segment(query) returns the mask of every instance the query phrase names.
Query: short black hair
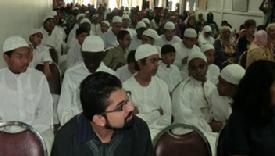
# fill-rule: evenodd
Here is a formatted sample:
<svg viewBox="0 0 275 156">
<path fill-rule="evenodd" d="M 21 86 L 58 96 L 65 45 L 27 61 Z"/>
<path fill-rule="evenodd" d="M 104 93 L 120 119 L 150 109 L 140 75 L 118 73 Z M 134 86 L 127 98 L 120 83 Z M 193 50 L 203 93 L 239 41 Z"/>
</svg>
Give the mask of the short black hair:
<svg viewBox="0 0 275 156">
<path fill-rule="evenodd" d="M 85 32 L 89 34 L 89 32 L 87 28 L 83 27 L 79 27 L 76 31 L 76 36 L 79 36 L 80 34 Z"/>
<path fill-rule="evenodd" d="M 168 44 L 161 47 L 161 54 L 163 55 L 168 53 L 172 53 L 170 52 L 175 53 L 175 47 L 171 45 Z"/>
<path fill-rule="evenodd" d="M 256 26 L 256 21 L 253 19 L 249 19 L 245 21 L 244 25 L 246 29 L 250 27 L 251 26 Z"/>
<path fill-rule="evenodd" d="M 129 32 L 126 30 L 120 30 L 117 35 L 117 40 L 120 41 L 118 40 L 123 40 L 126 35 L 129 35 Z"/>
<path fill-rule="evenodd" d="M 85 78 L 80 85 L 80 98 L 83 111 L 83 114 L 91 121 L 94 115 L 96 114 L 100 114 L 104 113 L 108 105 L 108 97 L 109 99 L 111 93 L 116 90 L 121 89 L 122 87 L 121 81 L 115 76 L 105 72 L 101 71 L 92 74 Z"/>
</svg>

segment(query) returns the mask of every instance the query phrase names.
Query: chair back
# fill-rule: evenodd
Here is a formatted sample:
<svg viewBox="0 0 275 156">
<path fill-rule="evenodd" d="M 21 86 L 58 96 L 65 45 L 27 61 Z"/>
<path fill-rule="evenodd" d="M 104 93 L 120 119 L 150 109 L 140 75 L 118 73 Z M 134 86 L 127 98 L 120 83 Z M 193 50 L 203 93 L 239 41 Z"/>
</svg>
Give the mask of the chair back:
<svg viewBox="0 0 275 156">
<path fill-rule="evenodd" d="M 1 153 L 0 156 L 48 156 L 47 153 L 46 146 L 43 139 L 38 132 L 34 130 L 31 126 L 22 122 L 14 121 L 10 121 L 8 122 L 0 123 L 0 149 Z M 18 132 L 11 132 L 10 128 L 15 128 L 13 127 L 19 128 L 22 130 Z"/>
<path fill-rule="evenodd" d="M 154 141 L 156 156 L 207 156 L 211 156 L 211 149 L 209 144 L 206 138 L 200 130 L 193 126 L 184 124 L 173 124 L 164 129 L 163 131 L 159 133 Z M 182 134 L 176 134 L 172 131 L 176 129 L 177 128 L 183 129 L 187 129 L 190 130 L 186 133 Z"/>
</svg>

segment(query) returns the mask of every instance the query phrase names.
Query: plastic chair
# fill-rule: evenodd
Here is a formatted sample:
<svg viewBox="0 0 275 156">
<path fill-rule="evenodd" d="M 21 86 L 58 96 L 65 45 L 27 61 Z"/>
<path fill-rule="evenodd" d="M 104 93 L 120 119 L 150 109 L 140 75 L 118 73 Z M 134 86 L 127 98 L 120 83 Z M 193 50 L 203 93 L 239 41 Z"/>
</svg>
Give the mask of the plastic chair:
<svg viewBox="0 0 275 156">
<path fill-rule="evenodd" d="M 25 123 L 17 121 L 10 121 L 8 122 L 4 122 L 0 123 L 0 156 L 48 156 L 46 146 L 43 139 L 40 134 L 29 125 Z M 9 132 L 11 131 L 6 129 L 10 129 L 12 128 L 19 128 L 22 130 L 15 132 Z"/>
<path fill-rule="evenodd" d="M 209 144 L 206 138 L 201 131 L 194 126 L 183 124 L 174 124 L 169 126 L 159 133 L 156 137 L 154 141 L 154 149 L 155 147 L 156 156 L 207 156 L 211 156 L 211 149 Z M 177 128 L 181 128 L 191 130 L 184 134 L 176 134 L 172 131 L 176 129 Z"/>
</svg>

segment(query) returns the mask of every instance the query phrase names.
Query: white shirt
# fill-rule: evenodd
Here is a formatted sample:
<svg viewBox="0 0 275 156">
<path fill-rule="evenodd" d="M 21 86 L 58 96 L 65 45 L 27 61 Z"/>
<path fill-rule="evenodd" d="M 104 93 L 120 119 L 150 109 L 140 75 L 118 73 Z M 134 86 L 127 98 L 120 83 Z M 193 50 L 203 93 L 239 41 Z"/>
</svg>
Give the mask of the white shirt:
<svg viewBox="0 0 275 156">
<path fill-rule="evenodd" d="M 200 52 L 200 48 L 198 46 L 194 45 L 193 48 L 188 48 L 181 42 L 177 43 L 174 44 L 174 45 L 176 52 L 175 61 L 175 65 L 177 65 L 179 69 L 182 73 L 182 76 L 183 80 L 187 78 L 188 76 L 187 68 L 187 64 L 182 64 L 182 61 L 183 59 L 188 57 L 191 53 L 196 52 Z"/>
<path fill-rule="evenodd" d="M 86 67 L 84 63 L 79 63 L 74 66 L 66 71 L 64 75 L 64 79 L 62 84 L 61 93 L 58 105 L 57 111 L 59 119 L 61 123 L 61 125 L 63 125 L 72 118 L 76 115 L 82 112 L 82 108 L 79 95 L 79 87 L 81 83 L 87 76 L 91 74 Z M 102 62 L 99 67 L 96 71 L 104 71 L 111 74 L 115 75 L 115 72 L 111 69 L 105 66 Z"/>
<path fill-rule="evenodd" d="M 169 42 L 165 37 L 165 35 L 161 35 L 156 41 L 155 45 L 162 47 L 164 45 L 168 45 L 166 44 L 172 45 L 176 43 L 180 43 L 183 41 L 177 36 L 173 36 L 173 37 Z"/>
<path fill-rule="evenodd" d="M 38 45 L 40 46 L 38 46 L 34 49 L 33 50 L 33 58 L 31 64 L 30 62 L 30 67 L 36 68 L 36 65 L 40 64 L 44 64 L 44 62 L 52 62 L 52 59 L 50 55 L 50 50 L 49 52 L 50 47 L 46 46 Z"/>
<path fill-rule="evenodd" d="M 199 35 L 198 41 L 200 46 L 201 46 L 205 44 L 209 44 L 213 45 L 215 40 L 212 36 L 210 36 L 207 38 L 205 38 L 203 32 Z"/>
<path fill-rule="evenodd" d="M 91 29 L 90 33 L 91 31 L 93 35 L 100 35 L 98 34 L 102 31 L 101 30 L 100 24 L 96 24 L 92 23 L 91 25 Z"/>
<path fill-rule="evenodd" d="M 76 31 L 79 27 L 78 23 L 77 25 L 76 23 L 73 28 L 70 32 L 68 36 L 67 43 L 69 49 L 71 47 L 69 46 L 73 44 L 72 43 L 76 37 Z"/>
<path fill-rule="evenodd" d="M 210 64 L 209 66 L 208 64 L 207 76 L 207 80 L 211 81 L 213 84 L 217 84 L 218 82 L 218 78 L 220 74 L 220 70 L 218 66 L 214 64 Z"/>
<path fill-rule="evenodd" d="M 134 75 L 129 71 L 128 66 L 128 64 L 125 65 L 117 69 L 116 72 L 118 76 L 121 81 L 121 82 L 125 82 L 127 80 Z"/>
<path fill-rule="evenodd" d="M 104 41 L 104 45 L 105 49 L 108 48 L 115 47 L 119 45 L 119 44 L 117 40 L 117 38 L 112 31 L 113 30 L 108 30 L 108 31 L 104 33 L 102 37 Z"/>
<path fill-rule="evenodd" d="M 182 81 L 181 74 L 178 68 L 178 67 L 173 64 L 172 63 L 168 69 L 167 65 L 162 62 L 161 62 L 159 66 L 158 67 L 157 76 L 163 80 L 164 81 L 165 81 L 168 86 L 169 92 L 171 93 L 176 86 L 177 85 Z"/>
<path fill-rule="evenodd" d="M 138 39 L 137 36 L 133 36 L 132 39 L 132 40 L 129 47 L 129 51 L 134 50 L 136 50 L 138 46 L 142 44 L 142 40 Z"/>
<path fill-rule="evenodd" d="M 50 36 L 47 31 L 43 28 L 41 29 L 43 33 L 43 39 L 41 44 L 43 45 L 50 46 L 54 47 L 57 52 L 59 63 L 60 65 L 61 61 L 60 63 L 61 58 L 62 46 L 64 44 L 64 40 L 66 36 L 64 31 L 61 27 L 55 26 Z"/>
<path fill-rule="evenodd" d="M 4 68 L 0 70 L 0 100 L 1 98 L 0 106 L 0 116 L 1 120 L 6 121 L 21 121 L 31 125 L 40 132 L 44 132 L 48 130 L 52 130 L 53 120 L 53 102 L 48 83 L 43 73 L 32 68 L 28 68 L 24 73 L 19 74 L 15 74 L 11 72 L 8 68 Z"/>
<path fill-rule="evenodd" d="M 157 134 L 166 127 L 171 124 L 171 99 L 169 95 L 167 84 L 156 76 L 153 76 L 149 85 L 147 86 L 141 86 L 136 80 L 134 76 L 132 76 L 132 77 L 123 83 L 123 87 L 127 90 L 131 91 L 132 95 L 132 99 L 134 104 L 138 109 L 139 113 L 136 115 L 142 118 L 147 124 L 149 128 L 151 136 L 153 140 Z M 163 111 L 163 114 L 160 113 L 160 110 Z"/>
<path fill-rule="evenodd" d="M 209 126 L 208 122 L 210 122 L 212 117 L 211 112 L 211 104 L 209 99 L 212 92 L 215 88 L 215 87 L 210 81 L 206 81 L 203 86 L 202 82 L 198 81 L 191 77 L 189 77 L 184 81 L 177 87 L 173 93 L 172 98 L 172 112 L 174 119 L 175 123 L 183 123 L 193 125 L 195 126 L 202 131 L 208 131 L 208 132 L 212 131 L 211 127 Z"/>
<path fill-rule="evenodd" d="M 73 44 L 68 47 L 70 47 L 68 51 L 67 58 L 67 62 L 66 60 L 67 66 L 66 64 L 67 68 L 69 68 L 73 66 L 78 63 L 82 62 L 83 60 L 81 52 L 81 46 L 78 41 L 77 39 L 74 39 L 72 43 Z"/>
</svg>

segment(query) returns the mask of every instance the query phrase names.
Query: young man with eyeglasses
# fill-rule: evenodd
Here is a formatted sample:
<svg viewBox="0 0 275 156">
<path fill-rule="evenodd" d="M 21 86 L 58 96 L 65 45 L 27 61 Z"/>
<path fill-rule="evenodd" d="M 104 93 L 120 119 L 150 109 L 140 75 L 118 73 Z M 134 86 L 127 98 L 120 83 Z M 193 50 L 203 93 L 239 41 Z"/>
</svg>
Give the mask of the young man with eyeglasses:
<svg viewBox="0 0 275 156">
<path fill-rule="evenodd" d="M 151 144 L 149 129 L 144 121 L 134 115 L 134 107 L 130 97 L 130 93 L 122 89 L 121 81 L 117 77 L 105 72 L 96 72 L 83 80 L 80 86 L 80 98 L 83 110 L 81 114 L 77 115 L 62 127 L 56 136 L 51 154 L 51 156 L 97 156 L 101 155 L 110 156 L 151 156 L 155 155 L 153 151 L 152 142 Z"/>
</svg>

